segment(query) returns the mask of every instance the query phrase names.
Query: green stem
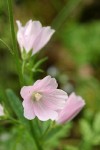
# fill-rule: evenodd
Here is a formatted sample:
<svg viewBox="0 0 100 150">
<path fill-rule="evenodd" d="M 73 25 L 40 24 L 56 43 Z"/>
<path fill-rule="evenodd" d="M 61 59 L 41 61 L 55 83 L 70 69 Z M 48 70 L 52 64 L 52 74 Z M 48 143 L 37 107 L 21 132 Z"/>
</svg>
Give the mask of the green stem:
<svg viewBox="0 0 100 150">
<path fill-rule="evenodd" d="M 43 140 L 45 136 L 46 138 L 46 135 L 50 132 L 53 127 L 55 123 L 56 122 L 51 122 L 49 126 L 47 128 L 42 136 L 42 138 Z"/>
<path fill-rule="evenodd" d="M 0 38 L 0 42 L 2 42 L 8 49 L 13 56 L 13 52 L 11 48 L 1 39 Z"/>
<path fill-rule="evenodd" d="M 26 62 L 27 61 L 23 60 L 22 65 L 22 74 L 24 77 L 24 71 Z"/>
<path fill-rule="evenodd" d="M 39 139 L 38 139 L 33 126 L 32 121 L 30 121 L 30 128 L 31 134 L 37 146 L 37 149 L 39 150 L 43 150 L 43 149 L 39 142 Z"/>
<path fill-rule="evenodd" d="M 21 70 L 21 66 L 19 58 L 17 46 L 17 42 L 14 28 L 14 22 L 13 15 L 12 4 L 12 0 L 7 0 L 8 4 L 9 18 L 10 22 L 11 34 L 12 36 L 13 50 L 14 55 L 13 55 L 16 66 L 16 70 L 18 71 L 19 81 L 20 79 L 20 84 L 23 85 L 23 78 Z"/>
<path fill-rule="evenodd" d="M 20 122 L 19 121 L 15 119 L 10 116 L 8 116 L 8 118 L 12 123 L 19 124 Z"/>
</svg>

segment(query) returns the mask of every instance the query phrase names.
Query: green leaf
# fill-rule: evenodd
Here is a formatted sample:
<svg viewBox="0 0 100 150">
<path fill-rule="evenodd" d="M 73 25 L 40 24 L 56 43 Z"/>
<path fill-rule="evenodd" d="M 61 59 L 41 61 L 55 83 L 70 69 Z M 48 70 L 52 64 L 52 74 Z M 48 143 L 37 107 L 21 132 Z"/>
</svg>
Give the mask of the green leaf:
<svg viewBox="0 0 100 150">
<path fill-rule="evenodd" d="M 93 140 L 93 145 L 100 145 L 100 134 L 97 135 L 96 134 Z"/>
<path fill-rule="evenodd" d="M 23 124 L 27 124 L 28 123 L 26 119 L 24 118 L 23 113 L 23 108 L 20 100 L 11 89 L 8 89 L 6 92 L 8 99 L 9 102 L 14 112 L 19 119 Z"/>
<path fill-rule="evenodd" d="M 68 136 L 70 133 L 72 127 L 72 123 L 70 123 L 63 125 L 59 125 L 57 126 L 49 132 L 47 136 L 45 136 L 45 143 L 47 147 L 48 145 L 48 150 L 50 149 L 50 150 L 54 148 L 58 147 L 59 143 L 60 144 L 59 140 L 63 137 L 68 137 Z"/>
<path fill-rule="evenodd" d="M 68 145 L 68 147 L 67 145 L 65 149 L 64 147 L 64 150 L 78 150 L 80 149 L 74 146 Z"/>
<path fill-rule="evenodd" d="M 94 130 L 96 133 L 100 133 L 100 112 L 98 113 L 97 113 L 94 119 L 93 126 Z"/>
<path fill-rule="evenodd" d="M 35 70 L 49 58 L 47 57 L 40 59 L 34 66 L 32 69 L 34 71 Z"/>
<path fill-rule="evenodd" d="M 33 138 L 39 150 L 40 150 L 39 146 L 40 147 L 38 143 L 38 142 L 37 138 L 36 140 L 37 136 L 35 133 L 35 132 L 34 128 L 30 126 L 31 122 L 27 120 L 23 117 L 23 108 L 20 100 L 14 93 L 11 89 L 9 89 L 5 92 L 7 93 L 8 100 L 11 105 L 12 108 L 16 115 L 24 126 L 27 128 L 27 132 L 28 130 L 30 134 Z"/>
<path fill-rule="evenodd" d="M 83 137 L 83 139 L 87 142 L 92 143 L 93 138 L 94 134 L 94 132 L 93 132 L 91 127 L 89 123 L 90 122 L 86 122 L 88 121 L 84 119 L 81 119 L 80 124 L 81 133 Z"/>
</svg>

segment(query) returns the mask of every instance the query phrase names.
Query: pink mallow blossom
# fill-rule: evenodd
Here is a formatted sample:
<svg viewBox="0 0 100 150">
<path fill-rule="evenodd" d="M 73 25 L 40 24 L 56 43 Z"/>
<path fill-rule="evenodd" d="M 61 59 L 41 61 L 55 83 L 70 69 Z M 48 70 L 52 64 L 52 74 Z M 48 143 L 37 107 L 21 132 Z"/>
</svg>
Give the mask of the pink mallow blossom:
<svg viewBox="0 0 100 150">
<path fill-rule="evenodd" d="M 64 108 L 67 98 L 68 98 L 67 93 L 62 90 L 58 89 L 57 90 L 58 85 L 55 79 L 50 76 L 46 76 L 46 77 L 40 80 L 38 80 L 31 86 L 26 86 L 22 87 L 21 91 L 21 95 L 23 99 L 23 104 L 22 102 L 24 109 L 24 116 L 28 119 L 30 120 L 35 118 L 36 115 L 40 121 L 45 121 L 49 119 L 54 120 L 58 117 L 58 111 L 59 111 Z"/>
<path fill-rule="evenodd" d="M 67 100 L 64 108 L 60 111 L 59 110 L 58 117 L 56 120 L 56 122 L 60 124 L 65 123 L 73 119 L 81 110 L 84 106 L 85 105 L 85 101 L 81 98 L 83 97 L 78 96 L 77 97 L 75 93 L 72 93 Z"/>
<path fill-rule="evenodd" d="M 2 105 L 0 103 L 0 116 L 4 116 L 4 110 Z"/>
<path fill-rule="evenodd" d="M 31 49 L 32 51 L 32 55 L 34 55 L 36 53 L 45 46 L 50 39 L 51 37 L 55 31 L 53 28 L 52 30 L 50 26 L 44 27 L 42 27 L 41 23 L 38 21 L 34 21 L 30 20 L 25 24 L 27 25 L 23 26 L 22 25 L 20 21 L 16 21 L 18 26 L 17 38 L 19 45 L 21 49 L 21 51 L 22 53 L 24 49 L 25 50 L 27 54 Z"/>
</svg>

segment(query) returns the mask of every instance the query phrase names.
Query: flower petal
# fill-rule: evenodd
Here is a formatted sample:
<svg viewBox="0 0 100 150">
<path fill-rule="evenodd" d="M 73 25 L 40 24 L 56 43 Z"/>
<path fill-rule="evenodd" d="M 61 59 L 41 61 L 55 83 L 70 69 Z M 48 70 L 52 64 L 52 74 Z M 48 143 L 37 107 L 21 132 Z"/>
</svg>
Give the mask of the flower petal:
<svg viewBox="0 0 100 150">
<path fill-rule="evenodd" d="M 24 30 L 21 23 L 19 22 L 21 21 L 16 21 L 16 22 L 18 26 L 17 38 L 21 51 L 23 51 L 24 43 L 25 43 L 24 40 Z"/>
<path fill-rule="evenodd" d="M 46 77 L 40 80 L 37 80 L 34 84 L 34 88 L 38 91 L 43 92 L 43 91 L 47 92 L 51 92 L 56 89 L 58 85 L 55 79 L 56 78 L 51 78 L 51 76 L 46 76 Z"/>
<path fill-rule="evenodd" d="M 22 98 L 25 99 L 27 99 L 31 97 L 32 89 L 33 91 L 33 86 L 23 86 L 21 89 L 20 93 Z"/>
<path fill-rule="evenodd" d="M 24 36 L 29 36 L 31 34 L 32 30 L 32 20 L 29 20 L 26 24 L 24 28 L 23 26 L 24 32 Z"/>
<path fill-rule="evenodd" d="M 52 108 L 50 109 L 56 110 L 63 109 L 65 105 L 66 101 L 68 97 L 67 93 L 62 90 L 58 89 L 54 90 L 52 93 L 48 94 L 44 94 L 43 97 L 43 101 L 47 107 Z"/>
<path fill-rule="evenodd" d="M 69 97 L 63 110 L 60 111 L 58 117 L 56 121 L 59 123 L 64 123 L 69 121 L 73 119 L 80 111 L 84 106 L 85 104 L 84 100 L 79 96 L 76 96 L 75 93 L 72 93 Z"/>
<path fill-rule="evenodd" d="M 42 121 L 47 121 L 48 119 L 55 120 L 57 118 L 58 114 L 57 112 L 50 109 L 43 104 L 42 101 L 41 101 L 34 103 L 34 111 L 36 116 Z"/>
<path fill-rule="evenodd" d="M 34 42 L 41 31 L 42 30 L 42 26 L 40 22 L 38 21 L 33 21 L 32 23 L 32 20 L 26 29 L 24 34 L 25 42 L 25 48 L 27 51 L 28 53 L 29 51 L 29 50 L 33 49 L 34 51 L 33 44 Z"/>
<path fill-rule="evenodd" d="M 16 21 L 19 31 L 21 29 L 22 25 L 20 21 L 18 20 Z"/>
<path fill-rule="evenodd" d="M 43 27 L 40 33 L 34 42 L 33 45 L 34 50 L 33 53 L 34 54 L 44 47 L 50 39 L 53 34 L 55 31 L 56 30 L 54 30 L 49 27 Z"/>
<path fill-rule="evenodd" d="M 42 30 L 42 26 L 40 22 L 38 21 L 33 21 L 31 25 L 30 33 L 28 29 L 28 34 L 26 31 L 25 35 L 32 35 L 33 41 L 34 41 L 41 31 Z"/>
<path fill-rule="evenodd" d="M 34 105 L 32 101 L 30 100 L 31 101 L 26 100 L 28 101 L 24 100 L 22 104 L 23 104 L 24 110 L 24 117 L 30 120 L 34 119 L 35 117 L 34 109 L 33 105 Z"/>
</svg>

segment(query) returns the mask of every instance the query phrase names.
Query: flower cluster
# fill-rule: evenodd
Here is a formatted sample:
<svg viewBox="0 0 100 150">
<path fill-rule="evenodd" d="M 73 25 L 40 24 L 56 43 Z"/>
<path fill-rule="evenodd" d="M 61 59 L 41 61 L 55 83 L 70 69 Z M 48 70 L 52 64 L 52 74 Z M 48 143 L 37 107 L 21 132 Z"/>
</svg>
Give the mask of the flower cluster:
<svg viewBox="0 0 100 150">
<path fill-rule="evenodd" d="M 85 104 L 84 100 L 80 97 L 75 95 L 75 93 L 73 93 L 68 97 L 67 93 L 60 89 L 57 89 L 58 85 L 55 79 L 50 76 L 46 76 L 46 77 L 40 80 L 37 80 L 34 84 L 30 86 L 26 86 L 22 87 L 21 91 L 21 95 L 23 99 L 24 115 L 26 118 L 30 120 L 35 118 L 36 117 L 42 121 L 45 121 L 49 119 L 54 120 L 58 123 L 63 123 L 70 120 L 78 114 Z M 24 52 L 27 56 L 30 51 L 32 56 L 33 55 L 36 53 L 46 45 L 55 31 L 56 30 L 51 29 L 51 27 L 42 27 L 41 23 L 38 21 L 33 21 L 31 20 L 23 27 L 19 20 L 17 23 L 18 26 L 17 39 L 20 47 L 22 56 Z"/>
</svg>

